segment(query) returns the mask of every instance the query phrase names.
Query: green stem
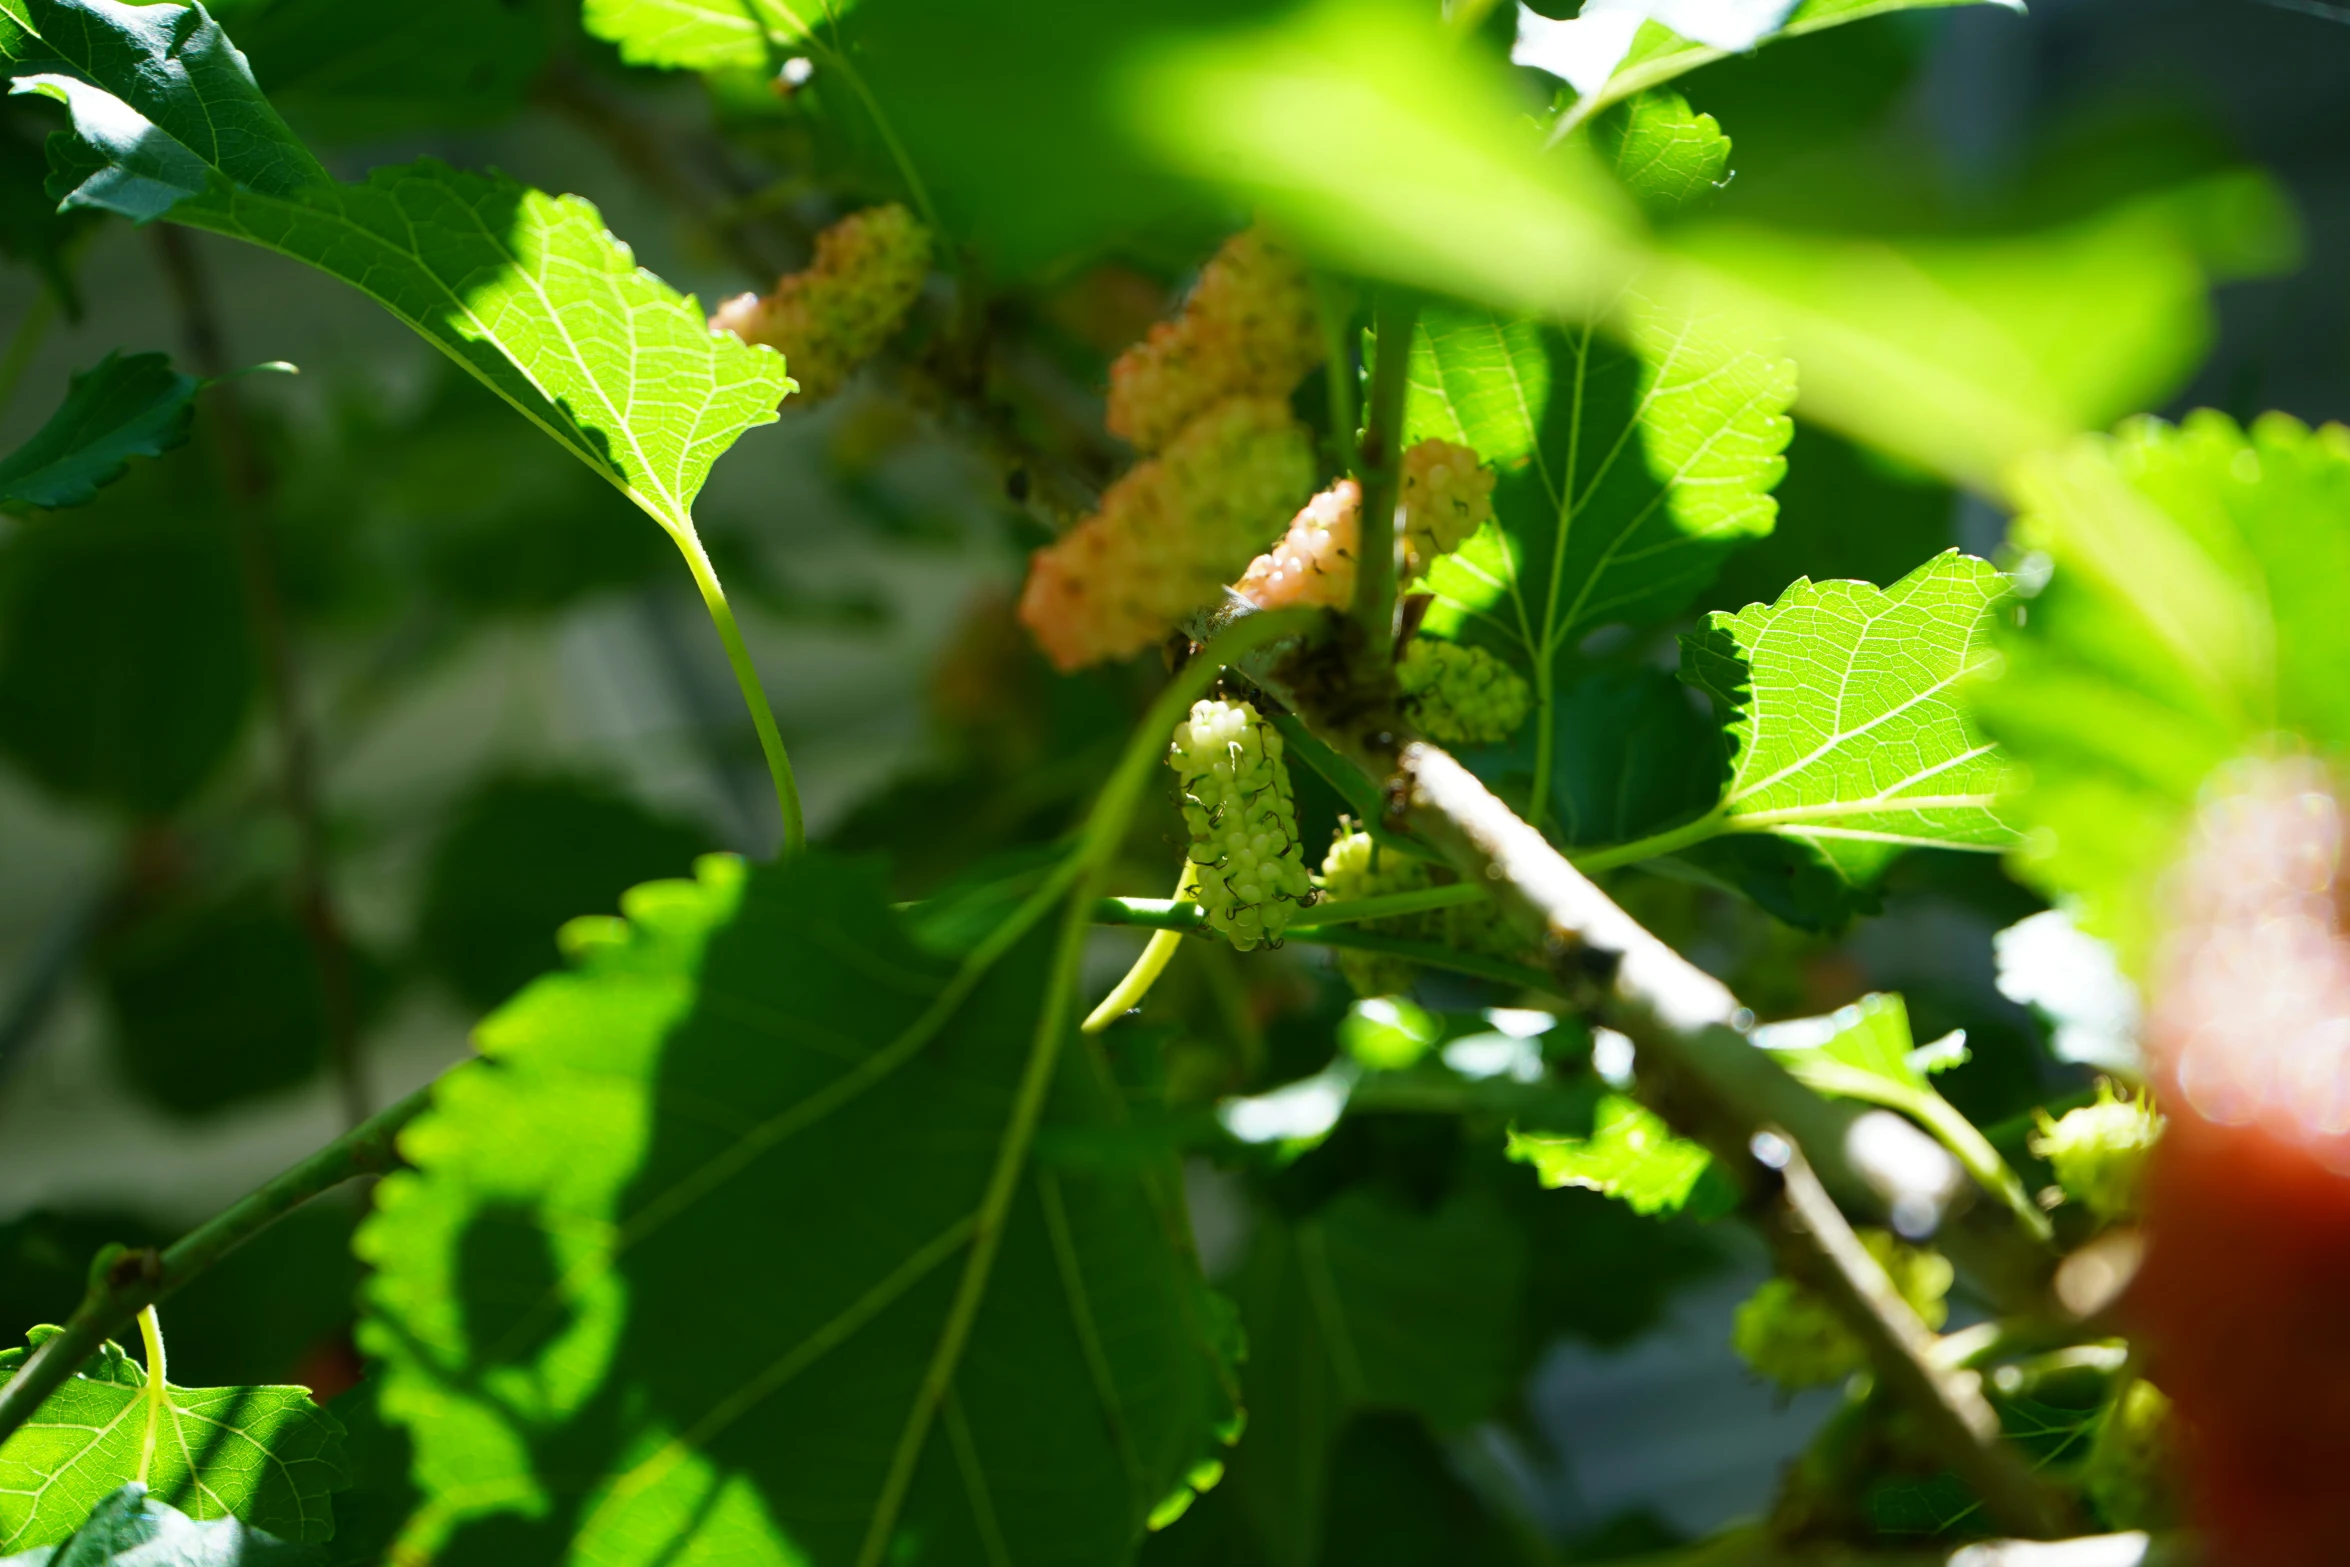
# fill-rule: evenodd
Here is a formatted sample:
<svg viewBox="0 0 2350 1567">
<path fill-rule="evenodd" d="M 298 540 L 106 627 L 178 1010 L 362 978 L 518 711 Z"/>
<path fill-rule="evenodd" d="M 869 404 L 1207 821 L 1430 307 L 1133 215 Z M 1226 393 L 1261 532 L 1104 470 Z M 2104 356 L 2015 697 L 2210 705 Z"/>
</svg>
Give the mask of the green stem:
<svg viewBox="0 0 2350 1567">
<path fill-rule="evenodd" d="M 156 1308 L 151 1304 L 140 1308 L 137 1319 L 141 1330 L 146 1362 L 146 1416 L 140 1458 L 134 1479 L 142 1485 L 148 1483 L 154 1455 L 160 1436 L 166 1403 L 166 1355 Z"/>
<path fill-rule="evenodd" d="M 1081 1025 L 1081 1031 L 1088 1034 L 1101 1033 L 1133 1007 L 1139 1006 L 1171 961 L 1183 938 L 1175 929 L 1160 929 L 1153 934 L 1140 957 L 1112 991 L 1094 1008 Z M 1170 907 L 1196 905 L 1198 866 L 1186 856 L 1175 897 L 1169 901 Z"/>
<path fill-rule="evenodd" d="M 1565 857 L 1579 871 L 1589 874 L 1668 855 L 1719 836 L 1726 831 L 1726 818 L 1717 810 L 1688 823 L 1625 843 L 1584 851 L 1568 852 Z"/>
<path fill-rule="evenodd" d="M 1294 932 L 1384 918 L 1396 918 L 1484 901 L 1491 895 L 1485 887 L 1470 883 L 1457 883 L 1439 887 L 1355 900 L 1314 905 L 1298 912 L 1289 928 Z M 1197 907 L 1189 898 L 1165 900 L 1120 898 L 1101 899 L 1093 915 L 1094 923 L 1107 925 L 1138 924 L 1160 929 L 1193 930 L 1204 924 L 1204 916 L 1186 911 Z"/>
<path fill-rule="evenodd" d="M 1560 981 L 1541 970 L 1477 953 L 1460 951 L 1441 944 L 1387 936 L 1358 929 L 1351 924 L 1293 925 L 1284 939 L 1309 944 L 1369 951 L 1406 959 L 1425 966 L 1474 976 L 1561 997 Z M 1205 918 L 1196 906 L 1166 900 L 1106 898 L 1094 902 L 1090 923 L 1183 932 L 1205 929 Z"/>
<path fill-rule="evenodd" d="M 1384 288 L 1379 292 L 1374 314 L 1376 330 L 1373 382 L 1357 467 L 1362 492 L 1361 535 L 1354 612 L 1377 668 L 1383 671 L 1392 660 L 1397 579 L 1397 514 L 1401 475 L 1402 427 L 1410 352 L 1418 312 L 1417 299 L 1395 288 Z"/>
<path fill-rule="evenodd" d="M 137 1316 L 294 1209 L 346 1180 L 387 1171 L 397 1165 L 396 1136 L 431 1104 L 429 1084 L 302 1160 L 161 1252 L 108 1246 L 94 1262 L 88 1292 L 60 1333 L 44 1342 L 0 1388 L 0 1444 L 4 1442 L 109 1339 Z"/>
<path fill-rule="evenodd" d="M 1908 1110 L 1932 1132 L 1980 1185 L 2001 1199 L 2013 1211 L 2022 1227 L 2033 1239 L 2045 1242 L 2054 1236 L 2051 1222 L 2022 1181 L 1978 1128 L 1937 1092 L 1919 1095 L 1914 1103 L 1894 1107 Z"/>
<path fill-rule="evenodd" d="M 774 787 L 781 816 L 783 853 L 797 853 L 806 847 L 806 831 L 795 775 L 754 663 L 715 570 L 697 537 L 688 532 L 677 539 L 718 634 L 751 715 Z"/>
</svg>

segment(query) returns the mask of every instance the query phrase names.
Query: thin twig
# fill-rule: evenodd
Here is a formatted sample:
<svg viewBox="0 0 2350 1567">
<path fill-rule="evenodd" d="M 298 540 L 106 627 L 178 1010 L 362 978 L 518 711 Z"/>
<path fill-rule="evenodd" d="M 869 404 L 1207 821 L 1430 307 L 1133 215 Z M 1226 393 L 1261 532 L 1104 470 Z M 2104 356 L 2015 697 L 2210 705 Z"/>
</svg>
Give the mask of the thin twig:
<svg viewBox="0 0 2350 1567">
<path fill-rule="evenodd" d="M 2062 1533 L 2071 1522 L 2066 1505 L 2030 1471 L 2017 1452 L 2000 1441 L 2000 1420 L 1983 1394 L 1978 1374 L 1942 1364 L 1935 1352 L 1935 1338 L 1849 1224 L 1799 1149 L 1780 1139 L 1782 1205 L 1773 1228 L 1785 1271 L 1827 1297 L 1859 1335 L 1887 1389 L 1919 1418 L 1930 1446 L 1983 1502 L 1987 1515 L 2007 1529 L 2042 1538 Z"/>
<path fill-rule="evenodd" d="M 171 1294 L 295 1208 L 352 1178 L 383 1173 L 397 1166 L 397 1134 L 431 1104 L 431 1085 L 404 1098 L 290 1168 L 164 1250 L 107 1247 L 93 1263 L 88 1291 L 60 1333 L 45 1341 L 0 1388 L 0 1443 L 22 1427 L 54 1390 L 80 1369 L 103 1343 L 135 1319 L 140 1311 Z"/>
<path fill-rule="evenodd" d="M 321 991 L 330 1065 L 336 1079 L 347 1125 L 356 1127 L 367 1119 L 370 1099 L 359 1054 L 357 1011 L 349 943 L 331 895 L 327 833 L 316 764 L 316 747 L 303 706 L 292 635 L 264 516 L 270 483 L 233 384 L 219 317 L 190 230 L 162 223 L 152 230 L 163 271 L 181 310 L 191 362 L 199 374 L 215 382 L 208 395 L 209 423 L 221 458 L 236 525 L 241 562 L 278 743 L 278 766 L 285 807 L 295 829 L 294 891 L 299 921 L 312 951 Z"/>
</svg>

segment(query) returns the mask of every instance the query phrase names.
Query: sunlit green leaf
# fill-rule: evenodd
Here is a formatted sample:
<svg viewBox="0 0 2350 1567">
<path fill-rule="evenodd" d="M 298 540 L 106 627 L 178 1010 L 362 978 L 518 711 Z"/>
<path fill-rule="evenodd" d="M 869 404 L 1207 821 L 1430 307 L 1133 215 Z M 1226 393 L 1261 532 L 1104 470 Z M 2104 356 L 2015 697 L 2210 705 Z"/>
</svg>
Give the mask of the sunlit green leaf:
<svg viewBox="0 0 2350 1567">
<path fill-rule="evenodd" d="M 2217 413 L 2199 413 L 2177 428 L 2146 420 L 2033 465 L 2018 487 L 2024 509 L 2016 528 L 2025 585 L 2039 588 L 2021 625 L 2001 632 L 1998 674 L 1972 691 L 1988 728 L 2027 768 L 2011 812 L 2032 833 L 2016 864 L 2045 890 L 2078 901 L 2085 928 L 2116 943 L 2127 969 L 2142 970 L 2160 905 L 2156 879 L 2177 854 L 2199 793 L 2215 767 L 2291 736 L 2324 755 L 2350 750 L 2350 618 L 2341 614 L 2340 589 L 2350 578 L 2350 432 L 2268 415 L 2248 433 Z"/>
<path fill-rule="evenodd" d="M 631 64 L 702 71 L 771 69 L 781 62 L 780 48 L 807 35 L 811 25 L 848 8 L 849 0 L 586 0 L 582 22 L 590 33 L 618 45 L 623 58 Z"/>
<path fill-rule="evenodd" d="M 1144 1153 L 1111 1164 L 1038 1149 L 1099 1145 L 1125 1118 L 1124 1091 L 1077 1039 L 1037 1038 L 1048 940 L 1030 937 L 930 1034 L 920 1027 L 955 968 L 915 946 L 885 902 L 878 871 L 810 852 L 758 871 L 710 858 L 697 881 L 640 886 L 622 901 L 628 917 L 577 920 L 567 934 L 578 966 L 534 984 L 477 1030 L 484 1067 L 445 1079 L 435 1109 L 403 1139 L 419 1170 L 387 1179 L 358 1245 L 375 1269 L 362 1341 L 388 1362 L 382 1405 L 413 1434 L 424 1503 L 402 1547 L 457 1552 L 520 1536 L 539 1554 L 620 1563 L 887 1559 L 918 1542 L 925 1561 L 1119 1560 L 1204 1461 L 1231 1411 L 1225 1317 L 1196 1274 L 1169 1156 Z M 1002 1212 L 993 1264 L 976 1261 L 974 1226 Z"/>
<path fill-rule="evenodd" d="M 1683 209 L 1721 188 L 1728 176 L 1732 144 L 1712 115 L 1695 112 L 1677 92 L 1658 90 L 1633 96 L 1620 112 L 1602 117 L 1592 124 L 1589 133 L 1596 153 L 1648 212 L 1661 216 Z"/>
<path fill-rule="evenodd" d="M 1866 888 L 1905 847 L 2005 849 L 2019 837 L 1998 810 L 2007 765 L 1969 712 L 1959 688 L 1992 658 L 1993 607 L 2007 594 L 2004 579 L 1988 563 L 1952 552 L 1934 558 L 1887 591 L 1859 582 L 1795 582 L 1775 604 L 1710 615 L 1707 630 L 1684 637 L 1683 677 L 1713 696 L 1727 723 L 1732 745 L 1731 777 L 1716 812 L 1726 833 L 1766 832 L 1803 844 L 1845 883 Z"/>
<path fill-rule="evenodd" d="M 241 56 L 199 7 L 96 8 L 89 0 L 3 0 L 52 59 L 17 50 L 17 88 L 65 101 L 76 125 L 55 180 L 68 206 L 95 206 L 141 220 L 161 217 L 253 242 L 313 265 L 366 292 L 497 392 L 682 540 L 691 539 L 690 507 L 713 463 L 744 430 L 769 421 L 790 385 L 780 356 L 708 328 L 700 308 L 639 268 L 588 203 L 428 162 L 377 169 L 360 185 L 330 179 L 259 94 Z"/>
<path fill-rule="evenodd" d="M 300 1387 L 183 1388 L 168 1384 L 146 1481 L 156 1497 L 200 1520 L 234 1516 L 250 1526 L 305 1544 L 323 1542 L 334 1532 L 329 1493 L 349 1484 L 340 1424 Z M 145 1368 L 108 1342 L 94 1361 L 48 1397 L 27 1423 L 0 1445 L 0 1550 L 14 1551 L 64 1541 L 101 1501 L 140 1473 L 150 1407 Z M 0 1352 L 0 1386 L 21 1367 L 30 1348 Z M 61 1329 L 36 1326 L 28 1336 L 34 1348 Z"/>
<path fill-rule="evenodd" d="M 1675 1212 L 1690 1204 L 1712 1164 L 1704 1148 L 1674 1136 L 1664 1121 L 1629 1096 L 1612 1093 L 1601 1100 L 1589 1138 L 1510 1132 L 1509 1156 L 1531 1165 L 1545 1186 L 1586 1188 L 1619 1199 L 1642 1215 Z"/>
<path fill-rule="evenodd" d="M 64 508 L 89 502 L 102 486 L 121 476 L 132 457 L 153 457 L 185 441 L 192 416 L 192 401 L 203 383 L 171 369 L 168 357 L 157 352 L 124 356 L 113 352 L 91 369 L 72 376 L 66 399 L 39 431 L 0 462 L 0 505 Z"/>
<path fill-rule="evenodd" d="M 1754 1043 L 1771 1050 L 1794 1077 L 1821 1094 L 1868 1102 L 1912 1116 L 1949 1145 L 1974 1176 L 2037 1231 L 2046 1223 L 2022 1182 L 1976 1128 L 1940 1095 L 1929 1076 L 1966 1060 L 1962 1039 L 1957 1036 L 1922 1049 L 1913 1040 L 1906 1006 L 1899 996 L 1877 993 L 1827 1016 L 1768 1025 L 1755 1031 Z"/>
</svg>

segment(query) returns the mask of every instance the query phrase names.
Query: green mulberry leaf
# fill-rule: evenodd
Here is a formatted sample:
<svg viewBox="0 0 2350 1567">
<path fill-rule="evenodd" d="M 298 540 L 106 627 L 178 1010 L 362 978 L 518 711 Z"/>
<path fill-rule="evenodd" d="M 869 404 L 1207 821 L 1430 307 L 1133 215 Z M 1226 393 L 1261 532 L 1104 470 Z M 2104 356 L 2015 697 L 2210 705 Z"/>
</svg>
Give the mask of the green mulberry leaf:
<svg viewBox="0 0 2350 1567">
<path fill-rule="evenodd" d="M 1725 1182 L 1705 1180 L 1713 1164 L 1705 1148 L 1673 1135 L 1665 1121 L 1627 1095 L 1609 1094 L 1600 1101 L 1589 1137 L 1510 1131 L 1508 1156 L 1531 1165 L 1545 1187 L 1582 1187 L 1620 1200 L 1642 1215 L 1678 1212 L 1686 1208 L 1704 1217 L 1725 1212 L 1733 1195 Z"/>
<path fill-rule="evenodd" d="M 350 1484 L 341 1425 L 300 1387 L 182 1388 L 166 1383 L 165 1413 L 147 1477 L 155 1497 L 200 1520 L 235 1517 L 248 1525 L 301 1543 L 322 1543 L 334 1533 L 329 1494 Z M 149 1410 L 146 1370 L 109 1341 L 91 1364 L 52 1393 L 27 1423 L 0 1445 L 0 1550 L 19 1551 L 63 1541 L 73 1535 L 101 1502 L 138 1474 Z M 45 1326 L 30 1330 L 29 1347 L 0 1352 L 0 1384 L 15 1374 L 33 1348 L 63 1330 Z"/>
<path fill-rule="evenodd" d="M 1937 1091 L 1929 1076 L 1966 1060 L 1963 1035 L 1957 1034 L 1921 1049 L 1914 1042 L 1905 1003 L 1898 995 L 1873 994 L 1828 1016 L 1766 1025 L 1753 1033 L 1754 1043 L 1772 1051 L 1794 1077 L 1821 1094 L 1873 1103 L 1913 1117 L 1953 1150 L 1979 1182 L 2014 1210 L 2028 1229 L 2046 1234 L 2046 1219 L 2023 1184 L 1981 1132 Z"/>
<path fill-rule="evenodd" d="M 1710 615 L 1707 630 L 1683 638 L 1683 678 L 1713 696 L 1726 721 L 1733 752 L 1730 780 L 1713 818 L 1724 833 L 1768 833 L 1797 844 L 1846 887 L 1865 892 L 1899 851 L 1916 846 L 1992 851 L 2014 847 L 2019 837 L 1998 808 L 2009 769 L 1960 696 L 1964 682 L 1991 661 L 1994 607 L 2006 594 L 2006 582 L 1990 564 L 1951 551 L 1929 561 L 1886 591 L 1863 582 L 1796 582 L 1772 605 Z"/>
<path fill-rule="evenodd" d="M 830 18 L 846 8 L 847 0 L 586 0 L 582 21 L 588 32 L 617 45 L 624 60 L 636 65 L 701 71 L 773 69 L 780 63 L 779 48 L 805 38 L 809 29 L 799 13 Z"/>
<path fill-rule="evenodd" d="M 1659 89 L 1632 97 L 1620 111 L 1595 121 L 1589 130 L 1595 149 L 1644 209 L 1660 217 L 1685 209 L 1727 184 L 1732 143 L 1712 115 L 1693 111 L 1681 94 Z"/>
<path fill-rule="evenodd" d="M 1792 367 L 1728 322 L 1692 317 L 1632 299 L 1622 309 L 1628 344 L 1583 328 L 1564 330 L 1457 305 L 1425 311 L 1414 353 L 1406 417 L 1409 439 L 1439 438 L 1465 444 L 1498 470 L 1493 519 L 1454 554 L 1437 561 L 1426 582 L 1435 599 L 1423 624 L 1430 634 L 1481 646 L 1522 670 L 1536 692 L 1532 800 L 1546 806 L 1555 774 L 1557 708 L 1581 637 L 1604 623 L 1653 621 L 1685 609 L 1735 547 L 1771 529 L 1794 388 Z"/>
<path fill-rule="evenodd" d="M 72 376 L 67 397 L 41 429 L 0 462 L 0 504 L 59 509 L 92 501 L 99 488 L 122 476 L 131 457 L 153 457 L 185 441 L 191 423 L 193 399 L 204 383 L 171 369 L 167 355 L 110 353 L 95 366 Z"/>
<path fill-rule="evenodd" d="M 374 1267 L 361 1341 L 387 1362 L 381 1407 L 413 1433 L 423 1505 L 402 1548 L 465 1550 L 528 1536 L 533 1555 L 614 1564 L 898 1560 L 918 1549 L 925 1563 L 1124 1560 L 1153 1514 L 1207 1475 L 1231 1415 L 1226 1315 L 1197 1276 L 1170 1156 L 1086 1162 L 1124 1115 L 1123 1091 L 1075 1037 L 1038 1039 L 1048 938 L 1030 937 L 958 1005 L 940 1000 L 956 966 L 919 948 L 887 904 L 878 869 L 810 852 L 759 870 L 706 858 L 698 881 L 643 885 L 622 900 L 629 918 L 575 921 L 566 931 L 577 967 L 537 981 L 477 1030 L 486 1063 L 445 1080 L 435 1109 L 402 1140 L 417 1169 L 386 1180 L 358 1249 Z M 1000 1179 L 1011 1180 L 992 1263 L 975 1262 L 974 1232 Z"/>
<path fill-rule="evenodd" d="M 52 157 L 64 205 L 104 208 L 143 222 L 160 217 L 272 248 L 363 290 L 500 395 L 694 550 L 690 509 L 714 461 L 747 429 L 769 422 L 791 385 L 780 356 L 710 329 L 699 306 L 638 267 L 589 203 L 428 161 L 374 170 L 363 184 L 339 184 L 325 173 L 259 93 L 243 58 L 200 6 L 99 7 L 93 0 L 0 0 L 23 34 L 6 43 L 17 92 L 41 92 L 68 105 L 76 131 Z"/>
<path fill-rule="evenodd" d="M 1406 1411 L 1446 1432 L 1466 1429 L 1493 1412 L 1513 1390 L 1529 1338 L 1520 1319 L 1528 1265 L 1526 1234 L 1492 1193 L 1465 1185 L 1425 1212 L 1359 1185 L 1294 1223 L 1261 1212 L 1246 1269 L 1235 1285 L 1250 1343 L 1247 1384 L 1250 1428 L 1231 1466 L 1231 1497 L 1275 1563 L 1335 1561 L 1322 1540 L 1332 1510 L 1326 1505 L 1349 1417 L 1372 1410 Z"/>
</svg>

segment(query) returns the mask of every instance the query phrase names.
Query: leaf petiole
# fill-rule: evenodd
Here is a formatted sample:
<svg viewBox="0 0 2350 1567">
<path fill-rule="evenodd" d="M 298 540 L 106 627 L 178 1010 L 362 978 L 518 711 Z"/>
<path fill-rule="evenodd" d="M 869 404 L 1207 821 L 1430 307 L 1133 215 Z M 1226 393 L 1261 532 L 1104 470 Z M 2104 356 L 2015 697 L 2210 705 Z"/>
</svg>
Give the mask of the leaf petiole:
<svg viewBox="0 0 2350 1567">
<path fill-rule="evenodd" d="M 145 1400 L 147 1408 L 140 1458 L 135 1477 L 142 1486 L 148 1482 L 167 1404 L 165 1349 L 156 1306 L 149 1304 L 139 1309 L 138 1320 L 144 1345 L 146 1378 Z"/>
<path fill-rule="evenodd" d="M 795 775 L 757 670 L 716 572 L 697 536 L 689 532 L 673 533 L 724 647 L 731 668 L 747 704 L 775 790 L 782 823 L 782 851 L 787 854 L 800 852 L 807 845 L 804 818 Z"/>
</svg>

